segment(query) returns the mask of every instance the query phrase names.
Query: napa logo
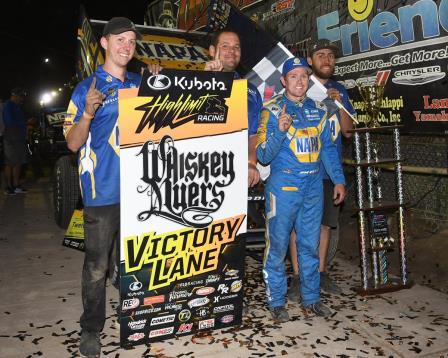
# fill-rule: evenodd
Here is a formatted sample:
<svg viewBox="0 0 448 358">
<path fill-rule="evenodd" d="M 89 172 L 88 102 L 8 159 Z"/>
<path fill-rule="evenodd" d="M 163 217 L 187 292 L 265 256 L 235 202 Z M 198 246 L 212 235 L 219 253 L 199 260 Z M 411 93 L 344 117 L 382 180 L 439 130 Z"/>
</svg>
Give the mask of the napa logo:
<svg viewBox="0 0 448 358">
<path fill-rule="evenodd" d="M 376 48 L 382 49 L 401 44 L 410 43 L 416 41 L 416 34 L 423 39 L 427 39 L 440 36 L 442 29 L 448 33 L 448 0 L 441 0 L 438 5 L 434 0 L 419 0 L 410 5 L 401 6 L 395 13 L 388 11 L 380 11 L 369 20 L 367 19 L 372 13 L 374 0 L 348 0 L 348 11 L 354 21 L 340 25 L 339 11 L 334 11 L 317 18 L 318 39 L 327 39 L 332 42 L 340 42 L 341 51 L 343 56 L 351 55 L 355 52 L 366 52 Z M 352 49 L 355 43 L 356 49 Z"/>
</svg>

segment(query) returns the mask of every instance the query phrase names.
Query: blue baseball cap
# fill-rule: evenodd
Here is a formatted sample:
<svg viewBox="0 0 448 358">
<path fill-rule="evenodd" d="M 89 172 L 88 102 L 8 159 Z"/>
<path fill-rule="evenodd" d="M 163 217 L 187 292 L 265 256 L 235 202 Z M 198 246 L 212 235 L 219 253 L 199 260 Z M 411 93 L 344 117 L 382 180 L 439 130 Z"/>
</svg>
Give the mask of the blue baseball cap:
<svg viewBox="0 0 448 358">
<path fill-rule="evenodd" d="M 294 57 L 295 58 L 291 58 L 287 59 L 283 65 L 282 74 L 285 77 L 287 73 L 296 68 L 303 68 L 307 70 L 308 74 L 309 74 L 313 73 L 307 62 L 304 58 L 300 58 Z"/>
</svg>

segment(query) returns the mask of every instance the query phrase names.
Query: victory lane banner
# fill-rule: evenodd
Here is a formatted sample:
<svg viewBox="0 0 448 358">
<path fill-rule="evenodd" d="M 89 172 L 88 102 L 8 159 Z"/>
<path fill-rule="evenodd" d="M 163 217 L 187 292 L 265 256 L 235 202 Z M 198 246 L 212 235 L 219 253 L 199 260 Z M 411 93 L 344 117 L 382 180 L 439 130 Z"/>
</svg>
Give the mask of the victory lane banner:
<svg viewBox="0 0 448 358">
<path fill-rule="evenodd" d="M 200 71 L 163 70 L 159 75 L 152 75 L 146 71 L 139 89 L 125 89 L 119 91 L 119 119 L 121 176 L 120 331 L 121 346 L 129 346 L 241 324 L 242 312 L 245 243 L 240 234 L 246 233 L 247 193 L 247 80 L 234 80 L 233 73 Z"/>
</svg>

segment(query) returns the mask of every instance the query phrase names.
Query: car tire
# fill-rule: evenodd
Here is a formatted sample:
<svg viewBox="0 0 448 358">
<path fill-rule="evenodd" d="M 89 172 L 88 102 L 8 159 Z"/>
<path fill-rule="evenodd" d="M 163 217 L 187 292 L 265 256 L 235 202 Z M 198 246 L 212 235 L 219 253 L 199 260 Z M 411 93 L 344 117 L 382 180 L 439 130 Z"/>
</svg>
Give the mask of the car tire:
<svg viewBox="0 0 448 358">
<path fill-rule="evenodd" d="M 59 158 L 56 163 L 54 169 L 53 192 L 54 214 L 55 220 L 58 226 L 64 229 L 68 227 L 75 209 L 81 206 L 78 170 L 76 156 L 72 155 L 68 155 Z"/>
</svg>

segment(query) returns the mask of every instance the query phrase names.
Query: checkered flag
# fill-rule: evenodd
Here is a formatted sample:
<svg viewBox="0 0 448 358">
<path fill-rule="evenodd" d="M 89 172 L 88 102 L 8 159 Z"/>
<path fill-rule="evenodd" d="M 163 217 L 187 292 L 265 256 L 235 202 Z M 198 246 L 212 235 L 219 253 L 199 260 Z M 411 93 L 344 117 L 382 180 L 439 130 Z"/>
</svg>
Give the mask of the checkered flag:
<svg viewBox="0 0 448 358">
<path fill-rule="evenodd" d="M 246 79 L 254 85 L 256 86 L 264 102 L 268 101 L 272 97 L 277 94 L 283 92 L 283 87 L 280 81 L 280 79 L 282 72 L 283 63 L 289 58 L 293 57 L 292 53 L 279 41 L 274 48 L 246 75 Z"/>
<path fill-rule="evenodd" d="M 290 51 L 279 41 L 276 46 L 246 75 L 246 79 L 254 85 L 256 86 L 263 99 L 263 103 L 267 101 L 277 94 L 282 93 L 284 89 L 280 81 L 283 64 L 288 58 L 294 57 Z M 325 104 L 330 115 L 339 110 L 338 104 L 327 96 L 325 87 L 322 86 L 314 76 L 311 76 L 307 96 L 314 100 L 321 102 Z"/>
</svg>

